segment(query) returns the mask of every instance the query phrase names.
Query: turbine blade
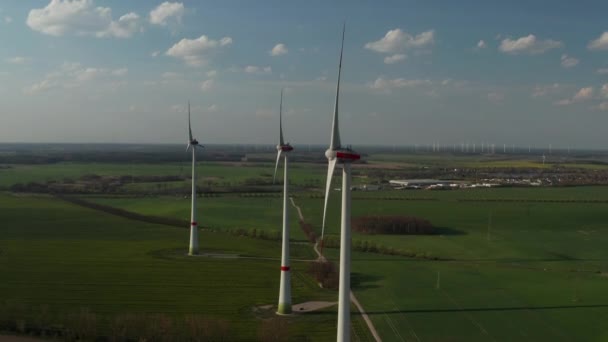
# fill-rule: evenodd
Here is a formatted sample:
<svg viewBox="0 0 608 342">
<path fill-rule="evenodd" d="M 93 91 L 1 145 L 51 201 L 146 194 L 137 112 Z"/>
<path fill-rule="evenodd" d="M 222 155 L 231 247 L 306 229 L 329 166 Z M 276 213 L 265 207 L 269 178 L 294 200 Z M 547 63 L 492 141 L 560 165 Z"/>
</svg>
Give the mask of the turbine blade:
<svg viewBox="0 0 608 342">
<path fill-rule="evenodd" d="M 190 107 L 190 103 L 188 100 L 188 123 L 189 137 L 189 141 L 190 143 L 193 139 L 193 137 L 191 127 L 191 120 Z"/>
<path fill-rule="evenodd" d="M 321 240 L 323 241 L 326 218 L 327 209 L 329 193 L 330 193 L 331 183 L 335 168 L 336 167 L 337 159 L 334 158 L 329 160 L 326 186 L 325 196 L 324 207 L 323 215 L 322 228 Z"/>
<path fill-rule="evenodd" d="M 190 149 L 192 145 L 190 144 L 188 144 L 186 150 L 187 153 Z"/>
<path fill-rule="evenodd" d="M 282 128 L 282 112 L 283 94 L 283 88 L 281 89 L 280 106 L 280 115 L 279 119 L 280 129 L 280 134 L 279 145 L 284 145 L 284 140 Z"/>
<path fill-rule="evenodd" d="M 275 166 L 275 170 L 273 180 L 273 184 L 275 183 L 276 179 L 277 172 L 280 159 L 282 150 L 279 150 L 277 154 L 277 157 Z"/>
<path fill-rule="evenodd" d="M 341 73 L 342 61 L 344 43 L 345 29 L 345 23 L 343 29 L 341 50 L 340 54 L 338 75 L 336 92 L 334 113 L 333 117 L 331 138 L 330 145 L 330 149 L 333 150 L 339 149 L 341 146 L 339 130 L 338 112 L 339 110 L 339 94 Z"/>
</svg>

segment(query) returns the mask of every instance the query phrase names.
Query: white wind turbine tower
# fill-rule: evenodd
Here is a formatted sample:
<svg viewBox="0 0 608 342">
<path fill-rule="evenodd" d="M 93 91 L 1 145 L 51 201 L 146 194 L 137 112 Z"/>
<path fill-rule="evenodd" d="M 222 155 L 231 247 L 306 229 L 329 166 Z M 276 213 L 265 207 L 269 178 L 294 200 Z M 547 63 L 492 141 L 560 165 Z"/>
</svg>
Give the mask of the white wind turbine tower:
<svg viewBox="0 0 608 342">
<path fill-rule="evenodd" d="M 281 155 L 284 154 L 283 213 L 282 255 L 281 262 L 281 271 L 278 307 L 277 314 L 282 315 L 292 313 L 291 302 L 291 286 L 289 248 L 289 242 L 290 238 L 289 231 L 288 202 L 289 195 L 288 190 L 288 159 L 287 154 L 294 149 L 290 144 L 284 142 L 282 127 L 282 107 L 283 89 L 281 89 L 279 121 L 279 142 L 276 147 L 277 151 L 277 156 L 273 181 L 275 181 Z"/>
<path fill-rule="evenodd" d="M 360 159 L 360 155 L 348 148 L 342 147 L 340 140 L 338 118 L 339 92 L 340 81 L 344 40 L 345 26 L 343 27 L 342 42 L 339 63 L 338 75 L 330 145 L 325 154 L 328 160 L 328 170 L 325 197 L 322 231 L 321 239 L 323 239 L 325 226 L 328 198 L 331 186 L 332 177 L 337 163 L 339 162 L 343 165 L 342 184 L 341 232 L 340 249 L 339 294 L 337 333 L 337 342 L 344 342 L 350 341 L 350 281 L 351 223 L 351 163 L 356 160 Z"/>
<path fill-rule="evenodd" d="M 198 233 L 198 229 L 196 207 L 196 167 L 196 148 L 203 148 L 196 139 L 194 139 L 192 134 L 191 123 L 190 104 L 188 101 L 188 122 L 189 138 L 186 151 L 192 150 L 192 181 L 191 204 L 190 236 L 189 247 L 189 255 L 197 255 L 199 252 Z"/>
</svg>

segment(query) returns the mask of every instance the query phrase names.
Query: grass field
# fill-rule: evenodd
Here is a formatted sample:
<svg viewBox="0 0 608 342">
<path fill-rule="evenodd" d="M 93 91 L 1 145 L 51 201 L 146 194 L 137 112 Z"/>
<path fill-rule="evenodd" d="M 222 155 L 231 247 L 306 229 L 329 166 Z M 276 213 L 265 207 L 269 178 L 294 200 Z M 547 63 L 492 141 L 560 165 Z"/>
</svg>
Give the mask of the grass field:
<svg viewBox="0 0 608 342">
<path fill-rule="evenodd" d="M 384 341 L 607 341 L 608 330 L 603 323 L 608 317 L 608 197 L 608 187 L 592 186 L 588 187 L 499 188 L 446 191 L 399 191 L 353 192 L 353 216 L 395 214 L 411 215 L 429 219 L 442 233 L 434 236 L 401 236 L 353 234 L 352 238 L 438 260 L 353 252 L 353 288 Z M 20 195 L 0 194 L 0 275 L 0 302 L 10 300 L 29 305 L 48 305 L 56 312 L 72 312 L 84 307 L 107 317 L 124 312 L 181 314 L 202 313 L 230 321 L 237 340 L 255 340 L 262 320 L 252 309 L 260 305 L 276 304 L 280 242 L 245 238 L 222 232 L 235 229 L 280 231 L 282 198 L 229 194 L 199 199 L 199 215 L 202 226 L 213 230 L 200 232 L 202 250 L 254 257 L 247 259 L 188 258 L 181 254 L 187 243 L 187 230 L 133 221 L 76 206 L 42 195 Z M 137 175 L 190 175 L 189 163 L 159 164 L 104 164 L 62 163 L 51 165 L 29 166 L 18 165 L 10 169 L 0 169 L 0 188 L 20 182 L 73 178 L 92 173 L 104 176 Z M 176 196 L 146 197 L 87 195 L 84 199 L 142 214 L 184 219 L 189 218 L 189 199 Z M 200 184 L 244 184 L 252 178 L 272 179 L 272 163 L 231 164 L 205 163 L 200 165 Z M 288 321 L 291 339 L 333 340 L 335 336 L 335 307 Z M 512 167 L 514 161 L 460 157 L 452 161 L 431 156 L 395 157 L 373 156 L 378 165 L 395 164 L 399 168 L 453 164 L 462 167 Z M 294 262 L 293 301 L 336 300 L 336 292 L 319 289 L 307 274 L 308 262 Z M 323 199 L 320 192 L 294 192 L 306 220 L 320 233 Z M 324 165 L 295 164 L 291 172 L 295 183 L 324 186 Z M 296 211 L 290 206 L 293 259 L 306 260 L 315 256 L 298 226 Z M 327 235 L 338 236 L 340 192 L 331 191 Z M 363 341 L 370 338 L 361 318 L 355 314 L 353 330 Z M 156 187 L 155 183 L 127 184 L 126 189 L 144 190 Z M 535 161 L 520 160 L 521 167 L 543 167 Z M 338 249 L 326 249 L 326 254 L 337 261 Z M 188 187 L 188 180 L 170 183 L 170 187 Z M 334 188 L 340 185 L 340 176 L 334 178 Z"/>
<path fill-rule="evenodd" d="M 252 311 L 256 306 L 275 304 L 278 294 L 280 244 L 276 242 L 242 238 L 220 233 L 201 232 L 201 249 L 205 251 L 260 257 L 264 259 L 219 259 L 200 257 L 193 258 L 184 256 L 188 230 L 136 222 L 79 207 L 44 196 L 16 196 L 0 193 L 0 217 L 3 223 L 0 233 L 0 303 L 7 301 L 30 306 L 47 305 L 57 315 L 85 307 L 98 314 L 108 316 L 124 313 L 161 313 L 176 315 L 197 313 L 228 320 L 235 340 L 255 340 L 261 321 Z M 335 309 L 328 309 L 315 314 L 289 318 L 291 339 L 299 340 L 307 336 L 315 340 L 332 340 L 335 335 Z M 311 300 L 335 300 L 336 293 L 320 289 L 307 274 L 308 263 L 293 261 L 293 303 Z M 292 258 L 308 259 L 313 258 L 312 250 L 307 246 L 293 245 Z M 355 320 L 355 329 L 365 332 L 359 320 Z"/>
<path fill-rule="evenodd" d="M 63 163 L 36 165 L 10 165 L 12 168 L 0 169 L 0 189 L 8 187 L 17 183 L 43 182 L 68 178 L 76 180 L 85 175 L 94 174 L 101 176 L 122 176 L 126 175 L 141 176 L 162 176 L 169 175 L 191 177 L 191 165 L 188 161 L 180 163 L 146 164 L 136 163 L 132 164 L 124 163 Z M 210 182 L 221 185 L 225 183 L 234 184 L 243 184 L 249 179 L 257 178 L 272 182 L 274 170 L 274 164 L 246 163 L 232 163 L 210 162 L 198 164 L 197 172 L 200 185 L 206 185 Z M 326 172 L 323 165 L 305 164 L 295 164 L 290 166 L 290 178 L 293 184 L 322 184 Z M 182 182 L 171 182 L 170 187 L 189 187 L 189 181 Z M 144 185 L 154 187 L 154 183 Z M 283 178 L 280 173 L 278 179 Z M 137 187 L 137 184 L 131 185 Z"/>
<path fill-rule="evenodd" d="M 576 188 L 505 188 L 452 191 L 353 192 L 353 215 L 404 214 L 427 218 L 437 226 L 450 229 L 440 236 L 398 236 L 353 234 L 354 239 L 363 239 L 387 246 L 440 257 L 448 261 L 433 261 L 367 253 L 355 253 L 353 259 L 353 288 L 385 341 L 403 341 L 486 340 L 568 341 L 573 340 L 600 341 L 608 338 L 608 328 L 602 323 L 608 316 L 608 226 L 608 203 L 583 203 L 588 200 L 608 201 L 607 187 L 580 187 Z M 135 200 L 102 199 L 105 203 L 144 213 L 174 207 L 166 204 L 164 199 L 149 198 L 142 207 Z M 235 205 L 254 208 L 266 199 L 242 198 L 237 202 L 230 197 L 202 199 L 207 216 L 214 216 L 215 208 Z M 307 219 L 319 230 L 323 200 L 302 195 L 295 198 Z M 327 234 L 338 234 L 339 195 L 334 191 L 330 199 Z M 225 229 L 240 222 L 257 222 L 265 217 L 244 211 L 244 215 L 251 219 L 223 219 Z M 337 260 L 338 250 L 327 249 L 325 253 Z M 187 214 L 187 203 L 181 210 L 180 215 Z M 175 215 L 178 211 L 170 209 L 167 215 Z"/>
</svg>

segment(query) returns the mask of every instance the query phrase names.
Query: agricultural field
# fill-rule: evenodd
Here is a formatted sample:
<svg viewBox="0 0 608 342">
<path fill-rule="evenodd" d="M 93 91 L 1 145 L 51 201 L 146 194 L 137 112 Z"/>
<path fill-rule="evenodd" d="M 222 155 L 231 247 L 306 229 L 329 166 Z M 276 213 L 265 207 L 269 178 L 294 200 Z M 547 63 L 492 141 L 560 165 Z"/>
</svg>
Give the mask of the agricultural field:
<svg viewBox="0 0 608 342">
<path fill-rule="evenodd" d="M 446 191 L 406 190 L 353 191 L 352 216 L 403 215 L 428 219 L 438 230 L 434 235 L 390 235 L 353 233 L 353 271 L 352 288 L 384 341 L 520 341 L 600 341 L 608 338 L 608 330 L 603 323 L 608 317 L 608 186 L 485 188 Z M 335 340 L 336 307 L 274 321 L 272 311 L 258 308 L 277 304 L 281 217 L 281 178 L 272 186 L 273 162 L 263 162 L 211 162 L 199 164 L 199 186 L 205 189 L 198 201 L 201 247 L 204 252 L 230 256 L 186 258 L 187 230 L 129 219 L 65 202 L 49 194 L 0 192 L 0 272 L 9 280 L 0 282 L 0 303 L 13 317 L 13 324 L 24 329 L 40 321 L 40 311 L 48 310 L 58 320 L 50 323 L 62 326 L 62 317 L 85 310 L 99 316 L 98 334 L 112 334 L 113 320 L 124 315 L 168 315 L 179 322 L 190 315 L 203 315 L 220 327 L 228 323 L 234 340 L 259 340 L 263 331 L 279 329 L 292 340 Z M 0 188 L 7 189 L 19 182 L 46 182 L 95 174 L 102 177 L 141 176 L 180 176 L 180 180 L 126 182 L 118 192 L 66 194 L 81 200 L 144 215 L 180 220 L 189 218 L 190 200 L 184 193 L 159 194 L 154 191 L 169 187 L 189 191 L 190 164 L 184 163 L 104 163 L 62 162 L 54 164 L 30 165 L 14 164 L 0 170 Z M 543 168 L 542 164 L 522 158 L 513 162 L 470 157 L 402 156 L 371 155 L 367 165 L 357 165 L 356 184 L 370 184 L 392 176 L 404 178 L 428 166 L 440 170 L 454 166 L 480 168 L 496 167 Z M 337 301 L 337 291 L 319 288 L 308 270 L 316 255 L 300 225 L 297 209 L 289 203 L 294 303 L 312 301 Z M 292 198 L 318 237 L 321 231 L 325 165 L 312 163 L 292 163 Z M 338 262 L 340 176 L 337 172 L 330 196 L 324 253 L 331 261 Z M 353 309 L 353 336 L 362 341 L 373 340 L 360 315 Z M 260 193 L 246 186 L 256 182 Z M 231 191 L 212 191 L 229 186 Z"/>
<path fill-rule="evenodd" d="M 275 315 L 255 313 L 257 307 L 276 304 L 278 289 L 280 244 L 276 242 L 242 238 L 216 232 L 201 231 L 201 248 L 208 252 L 242 256 L 238 258 L 185 257 L 188 230 L 133 221 L 72 205 L 44 196 L 19 196 L 0 194 L 0 215 L 3 223 L 0 238 L 0 271 L 3 280 L 0 284 L 0 299 L 3 315 L 16 311 L 18 316 L 10 318 L 22 322 L 24 332 L 39 321 L 40 312 L 50 312 L 49 325 L 62 326 L 62 316 L 85 309 L 109 320 L 117 315 L 134 314 L 162 314 L 179 317 L 194 314 L 203 315 L 228 323 L 232 340 L 255 340 L 265 319 Z M 333 301 L 336 293 L 321 289 L 307 273 L 308 261 L 315 257 L 310 247 L 294 245 L 292 249 L 293 260 L 293 303 L 317 300 Z M 290 340 L 328 340 L 335 336 L 335 309 L 330 308 L 313 314 L 286 318 Z M 365 333 L 359 320 L 355 320 L 354 328 Z M 108 329 L 100 326 L 100 334 L 108 336 Z"/>
<path fill-rule="evenodd" d="M 444 340 L 447 335 L 457 340 L 560 340 L 567 341 L 579 336 L 584 340 L 602 340 L 608 331 L 601 323 L 608 315 L 608 253 L 604 247 L 608 244 L 608 209 L 608 192 L 605 187 L 579 187 L 575 188 L 517 188 L 471 189 L 459 191 L 393 191 L 353 193 L 353 216 L 394 214 L 411 215 L 428 219 L 439 228 L 440 235 L 417 236 L 367 235 L 353 232 L 353 239 L 411 253 L 413 257 L 354 252 L 353 261 L 353 289 L 385 341 L 416 340 Z M 163 207 L 168 208 L 167 215 L 175 216 L 187 214 L 188 203 L 182 203 L 181 213 L 161 198 L 145 198 L 145 206 L 138 206 L 138 199 L 92 198 L 97 201 L 142 213 L 161 212 Z M 323 198 L 301 193 L 293 199 L 302 209 L 305 218 L 320 233 Z M 255 208 L 268 199 L 223 197 L 203 198 L 199 204 L 213 217 L 214 208 L 237 203 Z M 337 238 L 339 223 L 339 192 L 331 193 L 327 230 L 328 238 Z M 337 261 L 338 249 L 326 248 L 326 254 Z M 226 229 L 237 222 L 224 220 L 221 227 Z"/>
</svg>

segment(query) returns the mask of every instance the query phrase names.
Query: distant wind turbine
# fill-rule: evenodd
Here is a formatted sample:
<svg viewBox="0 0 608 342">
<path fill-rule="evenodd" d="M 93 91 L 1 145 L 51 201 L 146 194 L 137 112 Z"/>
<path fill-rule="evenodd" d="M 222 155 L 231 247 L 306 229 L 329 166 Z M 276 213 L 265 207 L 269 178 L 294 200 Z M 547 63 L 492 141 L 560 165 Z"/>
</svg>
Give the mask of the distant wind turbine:
<svg viewBox="0 0 608 342">
<path fill-rule="evenodd" d="M 351 259 L 350 255 L 351 249 L 351 192 L 350 188 L 351 184 L 351 163 L 356 160 L 360 159 L 360 155 L 348 148 L 341 147 L 338 119 L 339 91 L 344 41 L 345 26 L 344 25 L 342 37 L 342 45 L 340 54 L 337 84 L 330 145 L 325 154 L 328 160 L 328 168 L 324 207 L 322 231 L 321 240 L 324 236 L 324 233 L 327 209 L 328 199 L 330 191 L 332 177 L 337 163 L 339 162 L 343 165 L 342 186 L 341 230 L 340 251 L 339 294 L 337 332 L 337 342 L 344 342 L 350 341 L 350 265 Z"/>
<path fill-rule="evenodd" d="M 290 232 L 289 228 L 288 205 L 289 192 L 288 191 L 288 159 L 287 154 L 294 149 L 290 144 L 284 142 L 282 127 L 282 112 L 283 90 L 281 90 L 279 118 L 279 143 L 276 147 L 277 151 L 277 156 L 273 181 L 275 181 L 281 155 L 284 154 L 284 173 L 283 196 L 283 223 L 282 246 L 281 271 L 280 281 L 279 298 L 277 314 L 289 314 L 292 312 L 291 303 L 291 286 L 289 248 Z"/>
<path fill-rule="evenodd" d="M 188 142 L 186 151 L 192 150 L 192 181 L 191 204 L 190 236 L 189 247 L 189 255 L 196 255 L 199 253 L 198 232 L 198 228 L 196 208 L 196 148 L 203 148 L 196 139 L 193 138 L 191 126 L 190 101 L 188 103 L 188 132 L 189 130 Z"/>
</svg>

